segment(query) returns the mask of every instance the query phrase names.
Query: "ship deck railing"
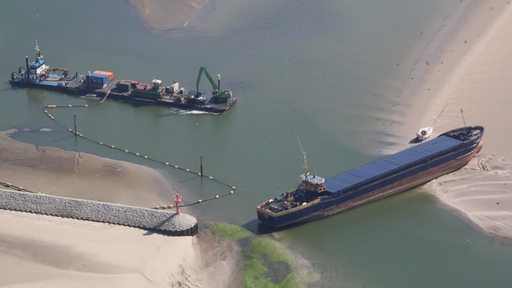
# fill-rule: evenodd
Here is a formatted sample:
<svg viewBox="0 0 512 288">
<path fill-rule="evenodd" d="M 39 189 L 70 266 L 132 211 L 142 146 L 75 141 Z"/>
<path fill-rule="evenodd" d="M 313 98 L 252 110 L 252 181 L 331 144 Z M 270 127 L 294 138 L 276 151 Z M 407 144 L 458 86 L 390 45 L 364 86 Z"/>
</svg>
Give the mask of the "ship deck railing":
<svg viewBox="0 0 512 288">
<path fill-rule="evenodd" d="M 307 208 L 316 204 L 320 202 L 320 199 L 316 198 L 315 200 L 308 202 L 304 202 L 303 204 L 286 209 L 276 212 L 269 211 L 267 208 L 268 205 L 264 205 L 263 209 L 260 204 L 257 208 L 260 212 L 275 217 L 281 216 L 301 210 Z"/>
</svg>

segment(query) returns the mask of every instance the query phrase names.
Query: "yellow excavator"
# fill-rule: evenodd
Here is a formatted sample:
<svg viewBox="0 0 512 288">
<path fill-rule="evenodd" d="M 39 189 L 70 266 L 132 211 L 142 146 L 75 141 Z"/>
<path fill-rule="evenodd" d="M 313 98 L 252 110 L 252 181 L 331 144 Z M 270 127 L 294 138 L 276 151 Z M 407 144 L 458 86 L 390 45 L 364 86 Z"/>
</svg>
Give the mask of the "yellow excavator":
<svg viewBox="0 0 512 288">
<path fill-rule="evenodd" d="M 198 97 L 202 94 L 199 91 L 199 87 L 202 75 L 204 74 L 210 83 L 212 87 L 213 91 L 212 92 L 212 96 L 210 101 L 213 103 L 226 103 L 231 97 L 232 99 L 232 92 L 228 89 L 221 90 L 220 78 L 220 74 L 217 74 L 217 83 L 214 81 L 206 69 L 207 68 L 201 67 L 199 71 L 196 83 L 196 97 Z"/>
</svg>

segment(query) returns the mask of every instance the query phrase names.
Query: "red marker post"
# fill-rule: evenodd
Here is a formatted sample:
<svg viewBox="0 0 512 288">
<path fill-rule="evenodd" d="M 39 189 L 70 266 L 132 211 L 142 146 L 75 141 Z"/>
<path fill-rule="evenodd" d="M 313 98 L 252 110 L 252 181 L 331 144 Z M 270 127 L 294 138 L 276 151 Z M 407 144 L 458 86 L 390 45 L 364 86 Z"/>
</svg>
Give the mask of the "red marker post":
<svg viewBox="0 0 512 288">
<path fill-rule="evenodd" d="M 176 209 L 176 214 L 180 214 L 179 209 L 179 205 L 182 201 L 182 198 L 180 194 L 178 193 L 177 193 L 174 200 L 175 205 Z"/>
</svg>

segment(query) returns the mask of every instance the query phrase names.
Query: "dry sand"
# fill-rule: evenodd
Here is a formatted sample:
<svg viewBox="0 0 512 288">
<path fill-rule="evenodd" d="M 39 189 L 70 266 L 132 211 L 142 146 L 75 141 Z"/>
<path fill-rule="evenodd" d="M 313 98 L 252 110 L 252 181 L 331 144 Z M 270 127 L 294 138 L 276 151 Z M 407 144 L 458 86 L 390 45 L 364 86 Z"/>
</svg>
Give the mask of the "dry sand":
<svg viewBox="0 0 512 288">
<path fill-rule="evenodd" d="M 181 287 L 176 284 L 181 283 L 194 287 L 191 282 L 200 283 L 199 258 L 195 237 L 169 237 L 156 234 L 146 236 L 144 231 L 125 227 L 75 220 L 7 211 L 0 211 L 0 286 L 31 287 L 165 287 Z"/>
<path fill-rule="evenodd" d="M 464 125 L 483 125 L 485 129 L 484 146 L 479 156 L 461 170 L 438 179 L 424 186 L 426 190 L 463 215 L 484 230 L 495 235 L 512 239 L 512 138 L 508 133 L 508 124 L 512 122 L 512 114 L 508 110 L 512 105 L 510 72 L 512 65 L 512 6 L 509 1 L 463 1 L 458 4 L 465 12 L 450 15 L 429 48 L 425 49 L 425 58 L 419 59 L 411 74 L 409 80 L 412 84 L 400 95 L 396 109 L 402 113 L 407 112 L 404 118 L 394 118 L 394 135 L 402 135 L 397 137 L 397 150 L 403 148 L 403 144 L 412 138 L 420 127 L 434 126 L 434 135 Z M 443 111 L 437 121 L 434 116 L 438 116 Z"/>
</svg>

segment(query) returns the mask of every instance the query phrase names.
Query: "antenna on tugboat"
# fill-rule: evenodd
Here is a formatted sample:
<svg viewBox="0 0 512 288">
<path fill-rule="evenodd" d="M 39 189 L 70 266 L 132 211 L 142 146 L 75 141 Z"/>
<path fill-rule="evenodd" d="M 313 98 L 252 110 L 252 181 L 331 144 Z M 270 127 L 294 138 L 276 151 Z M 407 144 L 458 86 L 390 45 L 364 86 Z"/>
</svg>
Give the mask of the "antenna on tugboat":
<svg viewBox="0 0 512 288">
<path fill-rule="evenodd" d="M 309 169 L 307 163 L 307 154 L 304 150 L 298 135 L 296 131 L 294 130 L 295 135 L 297 139 L 299 146 L 303 155 L 304 161 L 303 168 L 304 166 L 305 171 L 304 175 L 309 175 Z"/>
<path fill-rule="evenodd" d="M 462 108 L 460 110 L 463 122 L 464 126 L 466 126 L 466 123 L 463 112 L 464 112 Z"/>
<path fill-rule="evenodd" d="M 41 57 L 42 56 L 40 50 L 37 40 L 35 42 L 36 57 L 36 61 L 40 61 L 39 60 Z"/>
</svg>

